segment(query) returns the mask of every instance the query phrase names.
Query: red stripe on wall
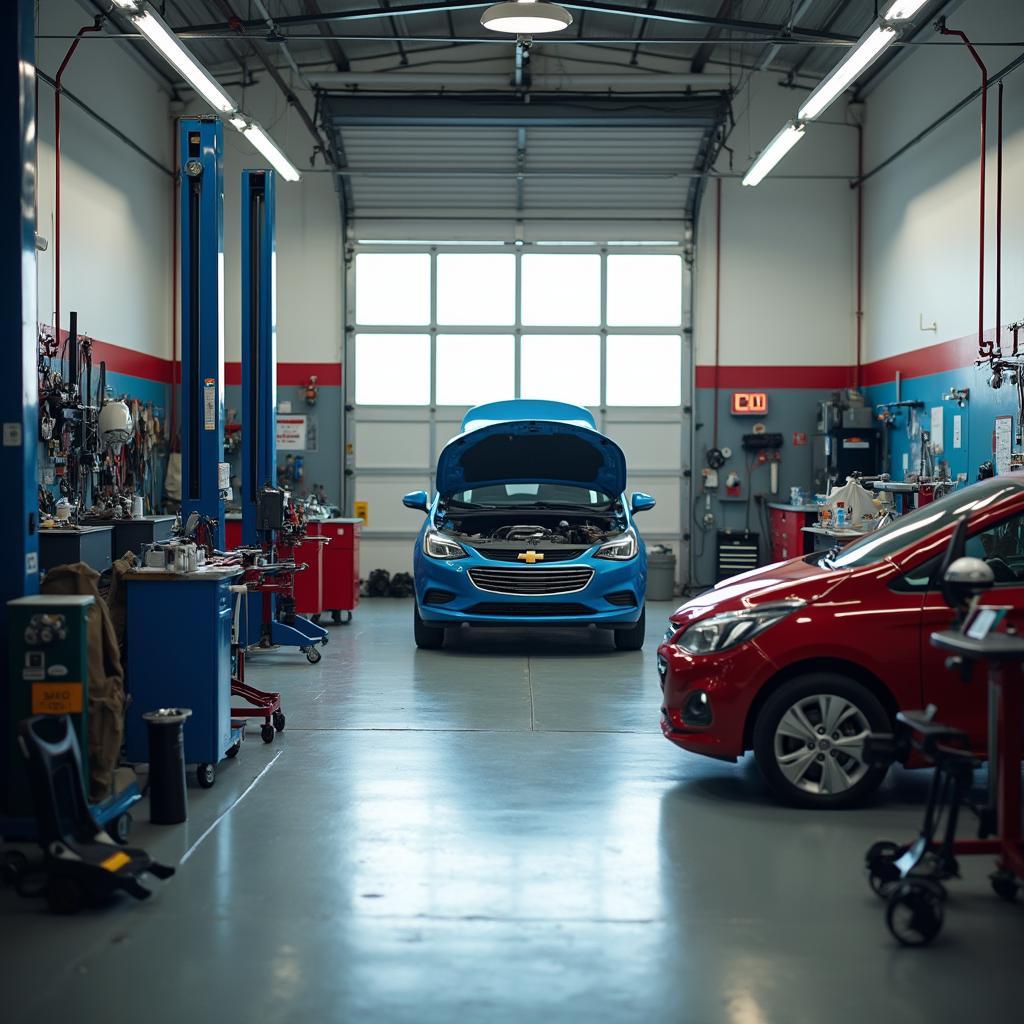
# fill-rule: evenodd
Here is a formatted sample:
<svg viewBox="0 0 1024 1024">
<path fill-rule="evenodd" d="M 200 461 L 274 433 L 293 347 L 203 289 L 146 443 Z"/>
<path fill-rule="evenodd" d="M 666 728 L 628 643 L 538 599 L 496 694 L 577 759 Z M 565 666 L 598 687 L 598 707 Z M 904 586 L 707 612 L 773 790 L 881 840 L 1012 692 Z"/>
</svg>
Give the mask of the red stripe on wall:
<svg viewBox="0 0 1024 1024">
<path fill-rule="evenodd" d="M 747 366 L 721 365 L 718 370 L 718 384 L 721 389 L 740 388 L 767 389 L 841 389 L 852 385 L 853 375 L 851 367 L 845 366 Z M 697 366 L 696 371 L 696 384 L 698 388 L 713 388 L 715 384 L 715 366 Z"/>
<path fill-rule="evenodd" d="M 311 376 L 317 376 L 317 386 L 342 386 L 342 368 L 340 363 L 277 363 L 277 385 L 304 387 L 309 381 Z M 241 386 L 241 362 L 230 362 L 225 364 L 225 384 Z"/>
<path fill-rule="evenodd" d="M 885 383 L 895 380 L 897 370 L 904 379 L 964 368 L 972 365 L 977 356 L 977 336 L 973 334 L 916 349 L 909 352 L 867 363 L 862 367 L 861 380 L 863 385 L 867 386 Z M 986 333 L 988 337 L 994 338 L 994 331 Z M 1008 344 L 1005 337 L 1002 344 Z"/>
</svg>

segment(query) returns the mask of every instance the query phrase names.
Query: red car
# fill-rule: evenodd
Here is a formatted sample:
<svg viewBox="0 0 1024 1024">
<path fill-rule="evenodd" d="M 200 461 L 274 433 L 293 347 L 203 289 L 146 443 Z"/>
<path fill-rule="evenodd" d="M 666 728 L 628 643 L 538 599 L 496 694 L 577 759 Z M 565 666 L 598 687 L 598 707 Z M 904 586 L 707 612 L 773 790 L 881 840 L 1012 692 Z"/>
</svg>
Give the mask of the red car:
<svg viewBox="0 0 1024 1024">
<path fill-rule="evenodd" d="M 676 610 L 657 655 L 663 693 L 661 720 L 663 735 L 683 749 L 733 762 L 751 748 L 770 787 L 783 801 L 807 807 L 839 807 L 857 803 L 879 786 L 886 771 L 863 761 L 863 738 L 871 731 L 889 731 L 896 711 L 937 705 L 943 722 L 965 730 L 979 754 L 985 748 L 987 732 L 987 691 L 979 667 L 969 683 L 945 666 L 946 655 L 929 643 L 930 633 L 950 626 L 953 616 L 938 590 L 937 572 L 958 520 L 969 515 L 966 554 L 983 558 L 992 568 L 997 582 L 981 601 L 1006 608 L 1010 627 L 1024 628 L 1024 475 L 991 478 L 933 502 L 842 549 L 815 553 L 730 578 Z"/>
</svg>

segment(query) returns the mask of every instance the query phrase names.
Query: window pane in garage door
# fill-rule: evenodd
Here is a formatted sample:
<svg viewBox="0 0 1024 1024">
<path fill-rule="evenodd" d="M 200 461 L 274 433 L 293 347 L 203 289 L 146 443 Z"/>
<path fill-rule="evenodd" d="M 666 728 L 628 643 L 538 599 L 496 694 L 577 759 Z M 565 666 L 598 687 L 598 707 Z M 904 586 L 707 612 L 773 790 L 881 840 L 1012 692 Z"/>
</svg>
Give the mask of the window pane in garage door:
<svg viewBox="0 0 1024 1024">
<path fill-rule="evenodd" d="M 356 258 L 356 322 L 361 325 L 427 325 L 430 321 L 431 278 L 430 255 L 426 253 L 359 253 Z"/>
<path fill-rule="evenodd" d="M 355 398 L 358 405 L 428 405 L 430 401 L 430 336 L 425 334 L 356 334 Z"/>
<path fill-rule="evenodd" d="M 522 257 L 522 323 L 533 326 L 599 326 L 601 319 L 600 256 L 587 254 L 527 254 Z"/>
<path fill-rule="evenodd" d="M 607 374 L 606 397 L 608 406 L 675 406 L 681 403 L 681 354 L 682 341 L 680 335 L 609 335 L 607 339 Z"/>
<path fill-rule="evenodd" d="M 607 323 L 614 326 L 637 327 L 680 326 L 682 314 L 682 261 L 678 255 L 609 255 L 607 263 Z"/>
<path fill-rule="evenodd" d="M 515 321 L 515 256 L 511 254 L 439 254 L 437 258 L 437 322 L 442 325 L 479 326 L 497 326 L 512 325 Z"/>
<path fill-rule="evenodd" d="M 540 335 L 526 334 L 521 339 L 521 397 L 559 401 L 588 406 L 600 406 L 600 337 L 596 335 Z"/>
<path fill-rule="evenodd" d="M 473 405 L 515 398 L 514 339 L 512 335 L 442 335 L 437 336 L 436 373 L 436 405 Z"/>
</svg>

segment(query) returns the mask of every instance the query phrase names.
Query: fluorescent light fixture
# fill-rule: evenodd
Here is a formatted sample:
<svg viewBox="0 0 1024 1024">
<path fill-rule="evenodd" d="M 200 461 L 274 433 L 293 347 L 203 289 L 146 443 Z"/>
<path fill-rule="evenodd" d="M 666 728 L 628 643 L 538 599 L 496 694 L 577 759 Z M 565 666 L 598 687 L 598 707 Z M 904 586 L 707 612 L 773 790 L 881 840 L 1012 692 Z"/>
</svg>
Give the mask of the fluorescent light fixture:
<svg viewBox="0 0 1024 1024">
<path fill-rule="evenodd" d="M 804 135 L 805 127 L 802 123 L 791 121 L 784 126 L 759 155 L 742 180 L 742 185 L 752 187 L 758 185 L 769 172 L 773 169 Z"/>
<path fill-rule="evenodd" d="M 483 27 L 493 31 L 524 35 L 560 31 L 572 24 L 573 20 L 571 13 L 560 5 L 542 0 L 516 0 L 516 2 L 505 2 L 496 4 L 486 9 L 480 19 Z"/>
<path fill-rule="evenodd" d="M 929 0 L 895 0 L 882 16 L 882 20 L 905 20 L 913 17 Z"/>
<path fill-rule="evenodd" d="M 801 120 L 812 120 L 822 114 L 881 53 L 896 37 L 896 29 L 876 23 L 855 45 L 829 74 L 811 93 L 799 109 L 797 117 Z M 902 3 L 909 5 L 913 0 L 897 0 L 897 7 Z"/>
<path fill-rule="evenodd" d="M 237 130 L 241 132 L 248 126 L 249 122 L 245 117 L 238 114 L 236 114 L 229 117 L 229 124 Z"/>
<path fill-rule="evenodd" d="M 240 129 L 242 134 L 267 160 L 280 175 L 287 181 L 293 182 L 299 180 L 301 176 L 299 171 L 288 159 L 283 152 L 257 123 L 248 123 L 245 127 Z"/>
<path fill-rule="evenodd" d="M 203 98 L 219 113 L 232 113 L 238 108 L 236 102 L 195 58 L 158 14 L 146 8 L 145 4 L 131 0 L 114 0 L 118 7 L 122 8 L 138 30 Z"/>
</svg>

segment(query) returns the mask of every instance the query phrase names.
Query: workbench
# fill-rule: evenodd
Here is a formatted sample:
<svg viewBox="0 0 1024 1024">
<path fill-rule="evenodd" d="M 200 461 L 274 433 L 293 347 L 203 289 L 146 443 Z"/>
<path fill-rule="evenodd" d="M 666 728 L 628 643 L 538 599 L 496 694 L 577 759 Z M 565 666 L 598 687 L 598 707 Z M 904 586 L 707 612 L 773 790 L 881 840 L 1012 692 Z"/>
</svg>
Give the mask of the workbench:
<svg viewBox="0 0 1024 1024">
<path fill-rule="evenodd" d="M 110 525 L 113 530 L 112 556 L 116 559 L 129 550 L 141 559 L 144 545 L 171 539 L 175 517 L 171 515 L 151 515 L 129 519 L 105 519 L 98 517 L 88 516 L 83 518 L 84 523 L 91 526 Z"/>
<path fill-rule="evenodd" d="M 812 536 L 815 550 L 826 550 L 834 547 L 837 542 L 842 546 L 868 535 L 874 531 L 849 528 L 838 529 L 815 526 L 808 526 L 803 528 L 803 532 Z"/>
<path fill-rule="evenodd" d="M 43 528 L 39 529 L 39 556 L 40 568 L 43 573 L 57 566 L 83 562 L 102 574 L 111 568 L 113 527 L 109 525 L 97 526 L 87 525 L 78 527 Z"/>
<path fill-rule="evenodd" d="M 231 728 L 231 634 L 233 607 L 231 585 L 241 581 L 242 567 L 208 566 L 188 574 L 143 567 L 125 574 L 127 609 L 126 652 L 126 690 L 131 696 L 125 727 L 126 760 L 131 763 L 149 762 L 147 727 L 142 717 L 145 712 L 166 707 L 189 707 L 193 713 L 184 726 L 185 763 L 197 766 L 196 778 L 204 788 L 214 783 L 216 765 L 231 752 L 237 752 L 242 732 Z"/>
</svg>

